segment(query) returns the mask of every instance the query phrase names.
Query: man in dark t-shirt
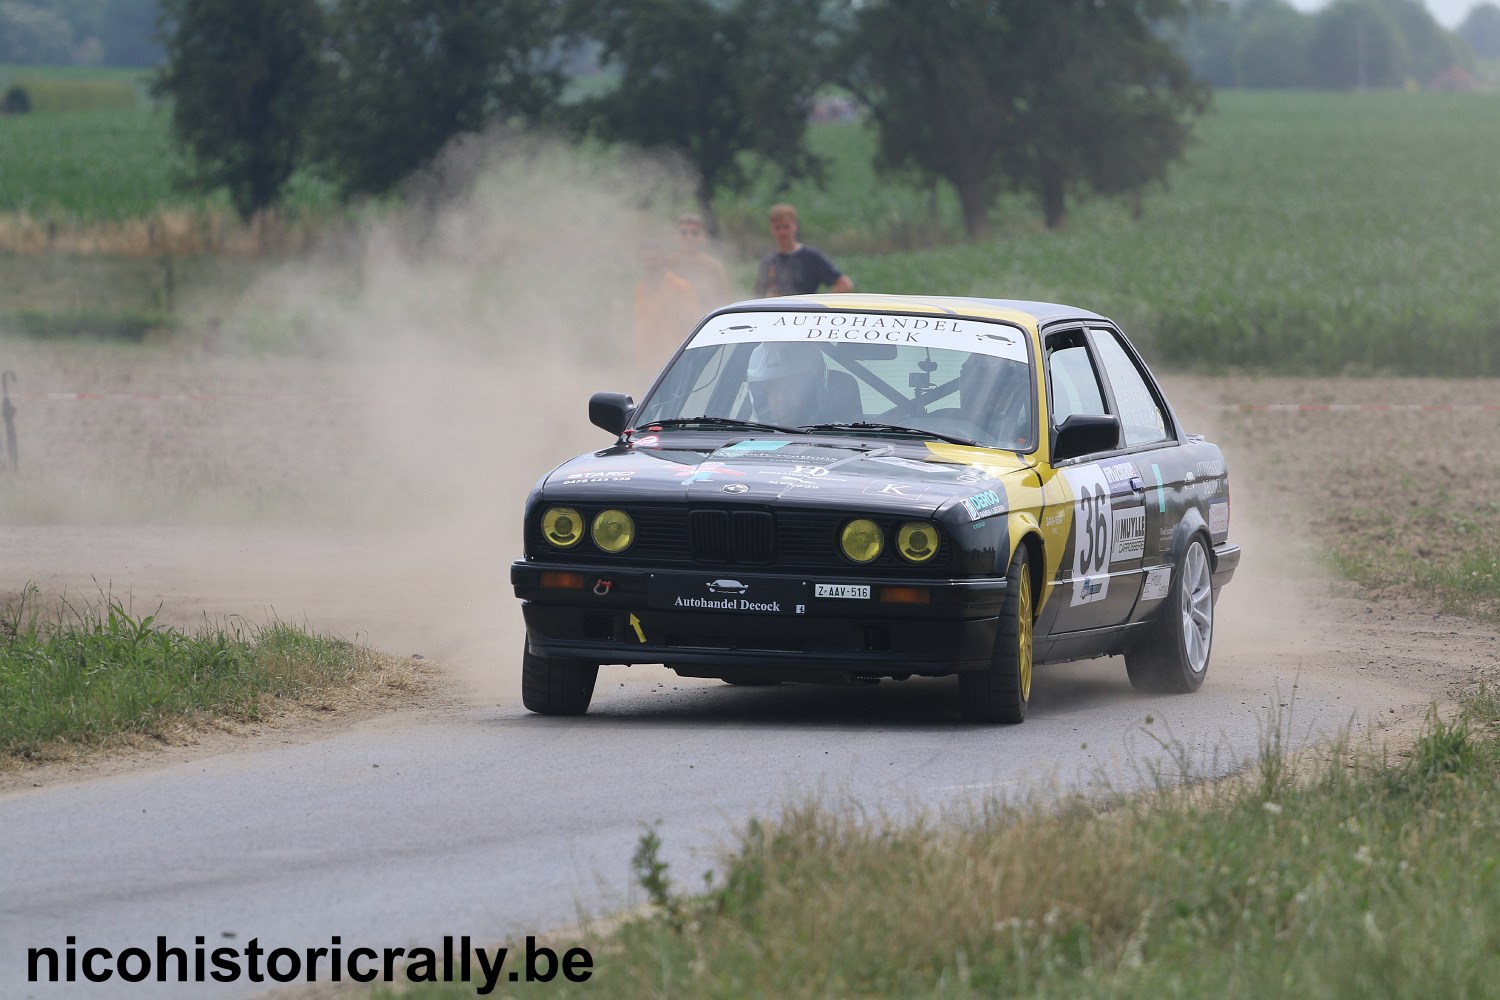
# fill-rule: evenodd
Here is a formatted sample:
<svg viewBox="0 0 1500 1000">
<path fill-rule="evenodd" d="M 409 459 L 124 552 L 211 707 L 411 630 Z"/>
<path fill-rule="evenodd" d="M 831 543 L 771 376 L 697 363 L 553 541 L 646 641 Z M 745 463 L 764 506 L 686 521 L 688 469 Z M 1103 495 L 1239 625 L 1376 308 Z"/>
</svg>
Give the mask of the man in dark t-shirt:
<svg viewBox="0 0 1500 1000">
<path fill-rule="evenodd" d="M 774 296 L 815 293 L 825 284 L 831 292 L 851 292 L 854 287 L 852 280 L 835 266 L 824 254 L 798 241 L 798 222 L 795 208 L 787 203 L 772 206 L 769 213 L 770 228 L 777 248 L 760 261 L 755 287 L 756 296 Z"/>
</svg>

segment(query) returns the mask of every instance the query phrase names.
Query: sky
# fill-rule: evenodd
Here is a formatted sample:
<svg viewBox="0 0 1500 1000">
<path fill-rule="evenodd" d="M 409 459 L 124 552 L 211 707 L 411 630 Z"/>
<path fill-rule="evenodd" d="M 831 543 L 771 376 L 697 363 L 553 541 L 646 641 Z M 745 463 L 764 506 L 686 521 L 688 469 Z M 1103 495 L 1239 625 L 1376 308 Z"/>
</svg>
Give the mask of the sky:
<svg viewBox="0 0 1500 1000">
<path fill-rule="evenodd" d="M 1425 0 L 1425 4 L 1436 20 L 1446 28 L 1455 29 L 1460 25 L 1470 10 L 1480 0 Z M 1290 0 L 1293 6 L 1304 11 L 1314 11 L 1326 6 L 1327 0 Z"/>
</svg>

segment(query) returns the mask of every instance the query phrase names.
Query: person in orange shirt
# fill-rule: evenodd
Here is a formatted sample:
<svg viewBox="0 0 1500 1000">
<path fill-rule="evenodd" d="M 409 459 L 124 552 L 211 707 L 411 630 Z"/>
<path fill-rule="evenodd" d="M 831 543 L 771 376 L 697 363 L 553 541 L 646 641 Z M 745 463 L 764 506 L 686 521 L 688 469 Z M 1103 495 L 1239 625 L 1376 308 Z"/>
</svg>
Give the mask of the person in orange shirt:
<svg viewBox="0 0 1500 1000">
<path fill-rule="evenodd" d="M 700 302 L 692 286 L 682 277 L 669 268 L 664 250 L 658 244 L 647 245 L 642 254 L 643 276 L 636 286 L 634 319 L 636 367 L 644 373 L 653 373 L 661 367 L 692 330 L 700 316 Z"/>
<path fill-rule="evenodd" d="M 702 308 L 709 308 L 727 304 L 733 298 L 728 277 L 723 264 L 706 247 L 707 236 L 702 217 L 694 213 L 687 213 L 677 219 L 678 248 L 666 257 L 668 267 L 691 284 Z"/>
</svg>

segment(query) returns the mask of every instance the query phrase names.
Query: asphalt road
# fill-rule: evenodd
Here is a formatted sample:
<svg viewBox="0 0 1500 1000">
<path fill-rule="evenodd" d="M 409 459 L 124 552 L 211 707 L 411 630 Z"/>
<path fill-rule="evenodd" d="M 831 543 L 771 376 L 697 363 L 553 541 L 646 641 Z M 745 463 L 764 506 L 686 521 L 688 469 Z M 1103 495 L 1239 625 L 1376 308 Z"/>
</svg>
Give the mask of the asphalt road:
<svg viewBox="0 0 1500 1000">
<path fill-rule="evenodd" d="M 592 713 L 575 721 L 532 717 L 512 701 L 384 717 L 331 737 L 16 793 L 0 798 L 0 997 L 77 996 L 80 986 L 25 983 L 27 947 L 153 947 L 157 934 L 190 951 L 199 935 L 208 946 L 327 947 L 337 934 L 345 947 L 438 946 L 444 934 L 488 942 L 571 925 L 583 914 L 606 913 L 642 901 L 630 884 L 629 859 L 646 825 L 656 823 L 678 884 L 695 885 L 744 820 L 810 796 L 890 811 L 953 806 L 1031 789 L 1132 788 L 1177 776 L 1184 760 L 1198 774 L 1224 773 L 1257 754 L 1278 705 L 1292 743 L 1335 732 L 1356 717 L 1409 718 L 1427 695 L 1404 684 L 1309 669 L 1288 649 L 1276 666 L 1223 640 L 1210 682 L 1193 697 L 1142 696 L 1131 692 L 1118 659 L 1043 668 L 1038 677 L 1031 717 L 1020 727 L 988 728 L 957 722 L 951 681 L 891 683 L 864 689 L 793 687 L 746 689 L 677 678 L 662 668 L 605 668 Z M 253 996 L 275 984 L 127 984 L 116 980 L 87 987 L 87 996 Z"/>
</svg>

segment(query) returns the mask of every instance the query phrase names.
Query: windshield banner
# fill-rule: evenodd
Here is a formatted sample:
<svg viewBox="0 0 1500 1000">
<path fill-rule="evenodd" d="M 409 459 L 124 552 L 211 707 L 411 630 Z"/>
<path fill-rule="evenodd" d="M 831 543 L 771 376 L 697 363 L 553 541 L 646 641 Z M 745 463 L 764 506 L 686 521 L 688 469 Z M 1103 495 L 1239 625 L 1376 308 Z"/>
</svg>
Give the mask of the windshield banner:
<svg viewBox="0 0 1500 1000">
<path fill-rule="evenodd" d="M 980 353 L 1027 364 L 1028 356 L 1023 331 L 1004 323 L 964 318 L 817 310 L 813 311 L 758 311 L 719 315 L 709 320 L 687 346 L 691 349 L 726 344 L 774 341 L 797 342 L 881 344 Z"/>
</svg>

